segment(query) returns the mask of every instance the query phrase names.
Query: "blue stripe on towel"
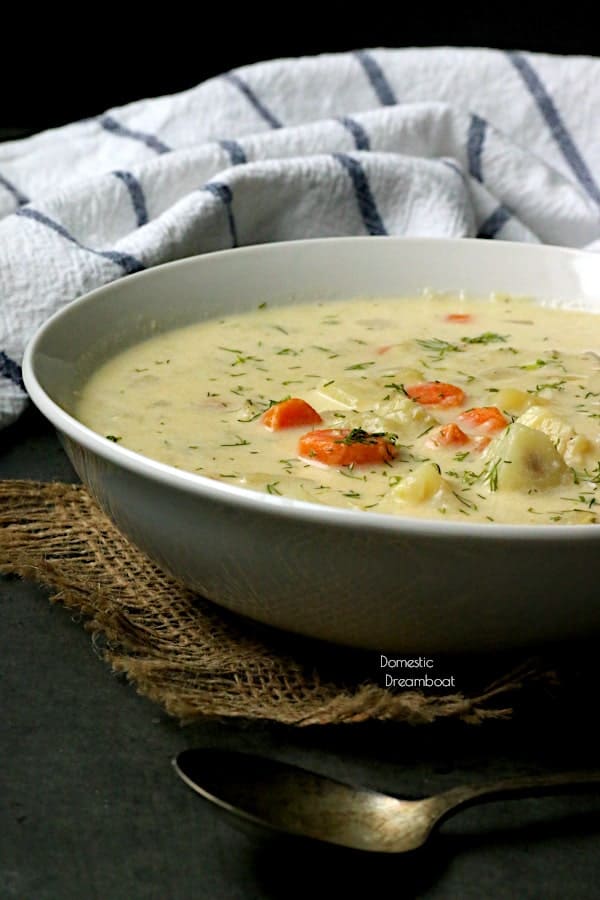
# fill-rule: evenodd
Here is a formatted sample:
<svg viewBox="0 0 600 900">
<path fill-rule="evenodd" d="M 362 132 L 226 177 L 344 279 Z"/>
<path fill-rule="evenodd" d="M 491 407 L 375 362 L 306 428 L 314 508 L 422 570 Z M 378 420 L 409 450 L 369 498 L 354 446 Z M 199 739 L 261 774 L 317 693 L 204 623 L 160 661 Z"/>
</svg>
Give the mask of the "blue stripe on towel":
<svg viewBox="0 0 600 900">
<path fill-rule="evenodd" d="M 369 151 L 371 149 L 369 136 L 362 125 L 354 119 L 347 116 L 338 118 L 338 120 L 347 130 L 352 136 L 357 150 Z"/>
<path fill-rule="evenodd" d="M 242 146 L 236 140 L 222 140 L 218 143 L 229 155 L 232 165 L 239 165 L 247 162 L 246 154 Z"/>
<path fill-rule="evenodd" d="M 355 52 L 355 56 L 364 70 L 374 90 L 377 97 L 382 105 L 395 105 L 398 101 L 381 67 L 374 57 L 365 50 Z"/>
<path fill-rule="evenodd" d="M 25 390 L 21 368 L 16 362 L 6 355 L 5 351 L 0 351 L 0 376 L 5 377 L 23 390 Z"/>
<path fill-rule="evenodd" d="M 510 211 L 504 206 L 500 205 L 487 217 L 480 227 L 477 234 L 477 238 L 492 239 L 496 236 L 511 217 Z"/>
<path fill-rule="evenodd" d="M 124 274 L 133 274 L 137 272 L 142 271 L 146 268 L 141 262 L 131 255 L 117 251 L 112 250 L 102 251 L 98 251 L 80 244 L 78 245 L 94 254 L 110 260 L 123 268 Z"/>
<path fill-rule="evenodd" d="M 595 202 L 600 205 L 600 190 L 563 121 L 557 108 L 536 71 L 528 60 L 518 52 L 513 51 L 506 54 L 510 62 L 516 69 L 536 103 L 551 133 L 567 163 L 580 183 Z"/>
<path fill-rule="evenodd" d="M 129 193 L 135 214 L 138 228 L 148 223 L 148 215 L 145 197 L 141 184 L 130 172 L 118 170 L 112 173 L 124 183 Z"/>
<path fill-rule="evenodd" d="M 232 208 L 233 195 L 229 186 L 221 182 L 209 182 L 203 186 L 203 190 L 209 192 L 221 201 L 225 209 L 232 243 L 232 247 L 238 247 L 238 242 L 237 231 Z"/>
<path fill-rule="evenodd" d="M 99 124 L 107 131 L 119 137 L 128 138 L 139 141 L 158 154 L 171 152 L 171 148 L 152 134 L 140 131 L 130 129 L 120 123 L 111 116 L 107 115 L 103 115 L 98 120 Z"/>
<path fill-rule="evenodd" d="M 247 83 L 237 74 L 233 72 L 228 72 L 223 76 L 243 94 L 254 109 L 274 130 L 282 127 L 282 123 L 277 118 L 265 105 L 258 97 Z"/>
<path fill-rule="evenodd" d="M 30 207 L 23 207 L 14 214 L 31 219 L 59 234 L 65 239 L 78 247 L 95 255 L 106 258 L 119 265 L 123 270 L 125 274 L 132 274 L 136 272 L 144 270 L 145 266 L 141 262 L 131 255 L 117 251 L 112 250 L 102 251 L 91 248 L 83 244 L 68 232 L 66 228 L 42 213 Z"/>
<path fill-rule="evenodd" d="M 482 157 L 487 128 L 487 121 L 475 114 L 471 114 L 467 140 L 467 153 L 469 174 L 479 182 L 483 182 L 482 167 Z"/>
<path fill-rule="evenodd" d="M 360 163 L 352 157 L 341 153 L 335 153 L 334 157 L 343 167 L 351 178 L 358 206 L 367 232 L 372 235 L 386 235 L 387 231 L 383 223 L 370 187 L 366 173 Z"/>
<path fill-rule="evenodd" d="M 441 157 L 439 160 L 442 164 L 448 168 L 461 178 L 464 184 L 466 182 L 465 173 L 457 163 L 451 158 Z"/>
<path fill-rule="evenodd" d="M 23 205 L 29 202 L 28 198 L 11 182 L 5 177 L 0 174 L 0 185 L 3 187 L 12 195 L 19 206 Z"/>
</svg>

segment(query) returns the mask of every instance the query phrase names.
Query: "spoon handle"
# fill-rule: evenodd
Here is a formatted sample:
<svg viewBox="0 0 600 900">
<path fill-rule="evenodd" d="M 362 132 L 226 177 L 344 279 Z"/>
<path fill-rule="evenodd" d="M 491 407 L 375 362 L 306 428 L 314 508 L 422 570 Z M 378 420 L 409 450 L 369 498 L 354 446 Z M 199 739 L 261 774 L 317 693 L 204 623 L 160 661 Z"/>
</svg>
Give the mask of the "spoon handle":
<svg viewBox="0 0 600 900">
<path fill-rule="evenodd" d="M 506 797 L 506 799 L 532 795 L 558 792 L 566 788 L 596 784 L 600 784 L 600 770 L 582 770 L 535 776 L 520 776 L 474 785 L 456 787 L 430 798 L 439 817 L 444 817 L 457 808 L 478 803 L 489 802 Z"/>
</svg>

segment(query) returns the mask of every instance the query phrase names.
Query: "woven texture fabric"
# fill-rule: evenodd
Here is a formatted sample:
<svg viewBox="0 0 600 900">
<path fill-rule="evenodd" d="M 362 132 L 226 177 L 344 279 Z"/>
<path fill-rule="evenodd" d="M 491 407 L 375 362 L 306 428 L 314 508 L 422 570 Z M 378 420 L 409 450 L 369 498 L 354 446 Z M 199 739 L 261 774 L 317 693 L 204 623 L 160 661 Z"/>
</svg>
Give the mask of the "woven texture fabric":
<svg viewBox="0 0 600 900">
<path fill-rule="evenodd" d="M 376 654 L 359 653 L 290 636 L 243 620 L 196 596 L 162 572 L 116 530 L 82 486 L 21 481 L 0 482 L 0 571 L 30 579 L 50 589 L 53 599 L 80 613 L 92 635 L 95 647 L 115 672 L 124 673 L 142 694 L 160 704 L 171 715 L 185 722 L 205 717 L 260 719 L 291 725 L 339 724 L 388 719 L 420 726 L 441 719 L 458 719 L 470 724 L 510 716 L 515 699 L 555 684 L 555 672 L 538 660 L 488 660 L 484 669 L 470 661 L 456 690 L 450 693 L 409 690 L 393 692 L 383 687 Z"/>
</svg>

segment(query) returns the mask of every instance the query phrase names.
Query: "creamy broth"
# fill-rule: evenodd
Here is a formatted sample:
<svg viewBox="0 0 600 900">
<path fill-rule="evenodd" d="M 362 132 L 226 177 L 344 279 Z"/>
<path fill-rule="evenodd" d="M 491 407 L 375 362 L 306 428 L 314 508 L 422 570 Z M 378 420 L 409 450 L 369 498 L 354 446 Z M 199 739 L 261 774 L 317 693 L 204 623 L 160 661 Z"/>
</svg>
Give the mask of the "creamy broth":
<svg viewBox="0 0 600 900">
<path fill-rule="evenodd" d="M 208 321 L 152 337 L 108 361 L 91 376 L 76 399 L 76 417 L 95 431 L 128 448 L 172 466 L 246 488 L 316 503 L 407 516 L 482 522 L 595 524 L 600 481 L 600 316 L 585 312 L 541 307 L 527 300 L 502 297 L 480 302 L 438 295 L 394 300 L 356 300 L 275 308 L 265 305 L 252 312 Z M 298 455 L 299 438 L 310 430 L 336 429 L 338 444 L 388 441 L 389 456 L 377 462 L 326 465 L 316 457 Z M 320 423 L 270 430 L 263 422 L 264 411 L 288 397 L 302 398 L 320 415 Z"/>
</svg>

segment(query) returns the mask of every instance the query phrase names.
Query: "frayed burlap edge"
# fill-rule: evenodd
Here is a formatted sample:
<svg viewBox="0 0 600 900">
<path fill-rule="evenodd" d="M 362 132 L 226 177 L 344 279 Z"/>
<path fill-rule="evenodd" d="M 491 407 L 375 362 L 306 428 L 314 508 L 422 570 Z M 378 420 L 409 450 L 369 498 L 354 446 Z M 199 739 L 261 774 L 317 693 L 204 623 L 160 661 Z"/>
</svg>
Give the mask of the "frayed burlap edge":
<svg viewBox="0 0 600 900">
<path fill-rule="evenodd" d="M 552 683 L 555 674 L 528 662 L 494 680 L 489 686 L 465 692 L 427 694 L 419 691 L 391 692 L 373 681 L 373 665 L 365 678 L 364 669 L 344 650 L 333 672 L 320 645 L 253 626 L 192 593 L 156 567 L 115 529 L 81 485 L 20 481 L 0 482 L 0 571 L 38 582 L 52 592 L 51 599 L 79 612 L 93 636 L 94 646 L 115 672 L 124 674 L 140 693 L 163 706 L 167 713 L 185 722 L 207 717 L 261 719 L 296 725 L 355 723 L 370 720 L 393 720 L 418 725 L 441 719 L 459 719 L 470 724 L 510 716 L 512 695 L 535 682 Z"/>
</svg>

